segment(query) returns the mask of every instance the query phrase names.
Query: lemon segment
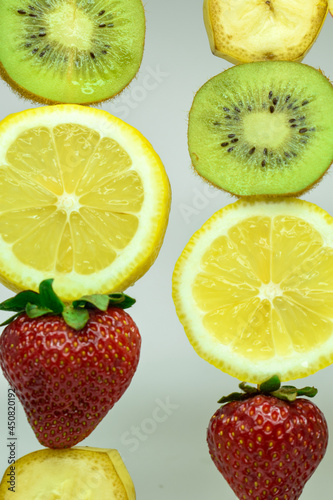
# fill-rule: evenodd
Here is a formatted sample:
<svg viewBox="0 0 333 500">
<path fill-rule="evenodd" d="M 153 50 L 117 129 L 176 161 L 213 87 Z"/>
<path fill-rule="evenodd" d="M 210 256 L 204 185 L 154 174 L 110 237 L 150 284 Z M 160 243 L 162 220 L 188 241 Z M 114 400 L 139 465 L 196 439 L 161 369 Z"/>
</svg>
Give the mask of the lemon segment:
<svg viewBox="0 0 333 500">
<path fill-rule="evenodd" d="M 255 383 L 259 383 L 277 373 L 283 381 L 304 377 L 330 364 L 333 359 L 333 219 L 316 205 L 296 199 L 285 199 L 280 201 L 237 202 L 220 210 L 193 235 L 176 264 L 173 277 L 173 296 L 177 313 L 193 346 L 199 355 L 217 367 L 240 379 Z"/>
<path fill-rule="evenodd" d="M 63 300 L 73 300 L 85 294 L 121 291 L 133 283 L 148 270 L 157 256 L 166 230 L 170 205 L 170 189 L 168 179 L 161 161 L 149 143 L 137 130 L 104 111 L 73 105 L 61 105 L 30 110 L 10 116 L 0 123 L 0 280 L 13 290 L 28 289 L 36 290 L 43 279 L 53 277 L 55 290 Z"/>
</svg>

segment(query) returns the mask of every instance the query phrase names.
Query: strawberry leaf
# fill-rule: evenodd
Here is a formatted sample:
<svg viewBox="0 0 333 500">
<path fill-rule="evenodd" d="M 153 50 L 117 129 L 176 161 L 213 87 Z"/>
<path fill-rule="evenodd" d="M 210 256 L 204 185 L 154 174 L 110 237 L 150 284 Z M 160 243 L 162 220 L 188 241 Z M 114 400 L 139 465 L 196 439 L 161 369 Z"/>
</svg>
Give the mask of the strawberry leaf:
<svg viewBox="0 0 333 500">
<path fill-rule="evenodd" d="M 12 316 L 8 319 L 1 323 L 0 326 L 4 326 L 8 325 L 13 321 L 19 316 L 20 316 L 21 312 L 20 312 L 16 313 L 16 314 Z"/>
<path fill-rule="evenodd" d="M 243 391 L 248 394 L 251 394 L 258 393 L 258 392 L 257 388 L 254 387 L 249 385 L 244 382 L 242 382 L 239 384 L 239 388 Z"/>
<path fill-rule="evenodd" d="M 240 401 L 245 400 L 249 398 L 249 394 L 243 393 L 233 392 L 235 393 L 232 393 L 227 396 L 222 397 L 219 401 L 218 399 L 218 403 L 222 404 L 234 401 Z"/>
<path fill-rule="evenodd" d="M 51 309 L 54 313 L 59 314 L 64 310 L 64 305 L 63 303 L 53 290 L 52 286 L 54 279 L 48 279 L 41 282 L 39 286 L 39 290 L 40 302 L 42 306 Z"/>
<path fill-rule="evenodd" d="M 316 388 L 312 387 L 305 387 L 301 389 L 297 389 L 296 387 L 289 385 L 281 386 L 279 376 L 275 375 L 258 386 L 258 388 L 249 385 L 245 382 L 241 382 L 238 387 L 244 392 L 242 393 L 235 392 L 221 398 L 218 402 L 222 404 L 234 401 L 241 401 L 255 396 L 261 394 L 270 395 L 282 400 L 291 402 L 295 401 L 298 396 L 314 397 L 318 392 Z"/>
<path fill-rule="evenodd" d="M 72 306 L 66 306 L 63 311 L 62 315 L 65 321 L 68 325 L 76 330 L 80 330 L 85 326 L 89 319 L 89 314 L 88 310 L 83 308 L 79 309 Z"/>
<path fill-rule="evenodd" d="M 29 318 L 36 318 L 44 315 L 47 314 L 53 313 L 54 312 L 50 309 L 46 307 L 40 306 L 33 304 L 27 303 L 25 311 Z"/>
<path fill-rule="evenodd" d="M 272 391 L 272 395 L 280 399 L 282 399 L 288 401 L 295 401 L 298 396 L 302 396 L 313 397 L 318 393 L 317 389 L 313 387 L 306 387 L 301 389 L 297 389 L 296 387 L 288 385 L 286 385 L 281 387 L 277 390 L 273 392 Z"/>
<path fill-rule="evenodd" d="M 269 393 L 277 391 L 280 388 L 281 384 L 279 377 L 276 375 L 275 375 L 271 377 L 271 378 L 264 382 L 260 384 L 259 389 L 261 392 L 265 393 Z"/>
<path fill-rule="evenodd" d="M 23 312 L 25 308 L 28 303 L 39 305 L 41 304 L 40 298 L 39 294 L 33 291 L 27 290 L 29 291 L 24 291 L 19 293 L 15 296 L 6 300 L 0 304 L 0 310 L 6 311 L 10 311 Z"/>
<path fill-rule="evenodd" d="M 112 293 L 114 294 L 109 294 L 109 306 L 113 306 L 112 305 L 120 307 L 123 309 L 126 309 L 131 307 L 136 303 L 135 299 L 125 294 L 121 293 Z"/>
<path fill-rule="evenodd" d="M 286 401 L 292 402 L 296 400 L 298 394 L 296 389 L 290 390 L 291 389 L 284 390 L 284 388 L 282 388 L 273 393 L 272 391 L 271 395 L 279 399 Z"/>
<path fill-rule="evenodd" d="M 90 307 L 92 306 L 97 308 L 105 312 L 109 307 L 115 306 L 124 309 L 131 307 L 136 301 L 132 298 L 122 293 L 111 293 L 113 294 L 105 295 L 100 294 L 84 296 L 77 300 L 72 303 L 73 307 L 76 308 Z"/>
<path fill-rule="evenodd" d="M 78 300 L 74 301 L 72 305 L 73 305 L 74 308 L 80 308 L 85 307 L 91 305 L 103 311 L 107 311 L 109 304 L 109 299 L 108 295 L 97 294 L 95 295 L 83 296 Z"/>
<path fill-rule="evenodd" d="M 297 395 L 300 396 L 314 397 L 317 395 L 318 391 L 315 387 L 304 387 L 306 388 L 298 389 L 297 390 Z"/>
<path fill-rule="evenodd" d="M 125 309 L 131 307 L 136 301 L 124 293 L 98 294 L 88 295 L 76 300 L 70 305 L 65 305 L 53 290 L 53 279 L 51 278 L 41 282 L 39 286 L 39 293 L 30 290 L 21 292 L 14 297 L 0 303 L 0 310 L 17 312 L 17 314 L 4 322 L 1 326 L 10 324 L 21 313 L 25 312 L 31 318 L 36 318 L 47 314 L 62 315 L 67 324 L 77 330 L 83 328 L 89 319 L 89 309 L 94 308 L 104 311 L 113 306 Z"/>
</svg>

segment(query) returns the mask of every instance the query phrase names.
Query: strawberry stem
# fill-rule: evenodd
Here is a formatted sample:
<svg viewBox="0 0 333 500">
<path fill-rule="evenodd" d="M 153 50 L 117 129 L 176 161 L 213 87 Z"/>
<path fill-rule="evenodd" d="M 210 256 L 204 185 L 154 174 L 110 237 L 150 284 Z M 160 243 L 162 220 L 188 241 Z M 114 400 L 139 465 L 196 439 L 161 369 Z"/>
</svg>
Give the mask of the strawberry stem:
<svg viewBox="0 0 333 500">
<path fill-rule="evenodd" d="M 0 326 L 7 325 L 16 319 L 20 314 L 25 313 L 31 318 L 39 317 L 47 314 L 58 315 L 62 315 L 66 323 L 74 329 L 79 330 L 83 328 L 89 319 L 89 310 L 94 309 L 105 311 L 112 306 L 124 309 L 131 307 L 136 301 L 132 298 L 122 293 L 98 294 L 84 296 L 68 305 L 65 305 L 57 295 L 53 289 L 53 279 L 48 279 L 41 282 L 39 288 L 39 293 L 29 290 L 21 292 L 15 296 L 0 303 L 0 310 L 7 311 L 14 311 L 16 314 L 1 324 Z"/>
<path fill-rule="evenodd" d="M 244 382 L 239 383 L 239 387 L 243 392 L 235 392 L 221 398 L 217 403 L 224 404 L 233 401 L 239 401 L 247 399 L 256 395 L 263 394 L 270 395 L 282 400 L 289 401 L 289 402 L 294 401 L 299 396 L 314 397 L 318 391 L 315 387 L 305 387 L 301 389 L 297 389 L 296 387 L 287 385 L 282 387 L 278 376 L 274 374 L 271 378 L 255 387 L 251 386 Z"/>
</svg>

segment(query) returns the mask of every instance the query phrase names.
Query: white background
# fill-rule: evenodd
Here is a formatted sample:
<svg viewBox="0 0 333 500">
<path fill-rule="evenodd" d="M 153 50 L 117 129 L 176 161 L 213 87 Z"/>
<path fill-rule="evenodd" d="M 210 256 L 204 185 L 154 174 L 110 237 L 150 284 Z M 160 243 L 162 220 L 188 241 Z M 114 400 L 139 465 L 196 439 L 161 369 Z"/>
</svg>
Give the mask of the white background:
<svg viewBox="0 0 333 500">
<path fill-rule="evenodd" d="M 170 221 L 161 253 L 153 267 L 128 293 L 138 300 L 130 312 L 139 327 L 143 341 L 140 365 L 129 389 L 98 427 L 82 444 L 91 446 L 117 448 L 122 456 L 135 484 L 138 500 L 234 500 L 235 496 L 210 459 L 206 443 L 206 430 L 210 417 L 217 410 L 219 397 L 236 389 L 238 381 L 221 372 L 198 357 L 189 343 L 177 318 L 171 297 L 171 280 L 174 264 L 191 235 L 218 209 L 234 201 L 232 197 L 206 185 L 191 169 L 186 140 L 188 114 L 195 92 L 210 78 L 231 65 L 211 54 L 203 22 L 201 0 L 150 0 L 145 3 L 147 22 L 146 49 L 141 69 L 136 79 L 117 99 L 102 106 L 106 110 L 120 117 L 141 131 L 147 138 L 161 157 L 171 182 L 173 199 Z M 320 69 L 333 80 L 332 46 L 333 42 L 333 19 L 328 16 L 320 35 L 304 62 Z M 331 481 L 333 452 L 333 438 L 323 462 L 305 489 L 302 500 L 327 499 L 332 497 Z M 333 366 L 297 383 L 317 386 L 320 391 L 315 401 L 327 417 L 329 428 L 333 429 L 333 405 L 331 382 L 333 371 Z M 17 457 L 41 448 L 18 402 L 17 430 L 18 434 Z M 0 470 L 4 471 L 7 466 L 7 382 L 0 374 Z M 4 83 L 0 82 L 0 120 L 8 115 L 35 106 L 15 95 Z M 332 171 L 324 177 L 323 181 L 304 198 L 319 205 L 333 216 Z M 7 298 L 12 294 L 4 287 L 0 287 L 0 300 Z M 172 406 L 167 413 L 158 407 L 169 401 Z M 140 428 L 140 438 L 132 436 L 134 428 Z"/>
</svg>

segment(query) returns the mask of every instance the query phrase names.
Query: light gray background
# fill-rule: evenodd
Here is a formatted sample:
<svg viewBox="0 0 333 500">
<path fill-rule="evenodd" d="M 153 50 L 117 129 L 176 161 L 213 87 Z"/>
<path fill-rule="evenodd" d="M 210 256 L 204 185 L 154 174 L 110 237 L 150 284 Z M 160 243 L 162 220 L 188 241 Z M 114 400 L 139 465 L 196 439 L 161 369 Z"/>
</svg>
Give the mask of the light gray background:
<svg viewBox="0 0 333 500">
<path fill-rule="evenodd" d="M 234 500 L 235 496 L 211 461 L 206 444 L 206 430 L 210 417 L 218 407 L 217 401 L 219 397 L 236 389 L 237 380 L 221 372 L 198 357 L 190 345 L 176 316 L 171 296 L 171 278 L 174 265 L 183 248 L 193 233 L 218 209 L 234 201 L 232 197 L 207 186 L 190 168 L 186 137 L 188 112 L 195 92 L 210 78 L 231 65 L 211 54 L 202 18 L 202 0 L 150 0 L 145 3 L 147 22 L 146 49 L 141 69 L 136 79 L 117 99 L 102 106 L 106 110 L 118 116 L 137 128 L 146 136 L 161 157 L 170 179 L 173 193 L 173 200 L 169 226 L 161 252 L 153 268 L 128 292 L 138 299 L 131 312 L 140 329 L 143 340 L 141 359 L 138 370 L 129 389 L 98 427 L 82 444 L 92 446 L 117 448 L 121 454 L 134 481 L 138 500 Z M 332 35 L 333 21 L 329 15 L 319 37 L 304 62 L 322 70 L 333 81 Z M 333 438 L 323 462 L 305 489 L 302 500 L 317 498 L 328 499 L 332 497 L 332 476 Z M 333 435 L 333 404 L 331 384 L 333 366 L 299 382 L 305 385 L 315 385 L 321 390 L 315 401 L 325 414 Z M 4 471 L 7 465 L 7 383 L 0 374 L 0 471 Z M 18 457 L 41 448 L 26 420 L 25 414 L 18 402 Z M 35 106 L 18 97 L 4 83 L 0 82 L 0 120 L 8 115 Z M 332 170 L 316 188 L 303 197 L 319 205 L 333 215 Z M 0 284 L 0 300 L 7 298 L 12 294 Z M 133 437 L 134 427 L 139 428 L 140 437 Z M 166 411 L 162 406 L 169 403 L 173 406 Z"/>
</svg>

